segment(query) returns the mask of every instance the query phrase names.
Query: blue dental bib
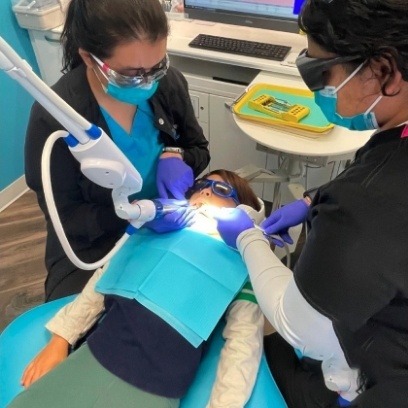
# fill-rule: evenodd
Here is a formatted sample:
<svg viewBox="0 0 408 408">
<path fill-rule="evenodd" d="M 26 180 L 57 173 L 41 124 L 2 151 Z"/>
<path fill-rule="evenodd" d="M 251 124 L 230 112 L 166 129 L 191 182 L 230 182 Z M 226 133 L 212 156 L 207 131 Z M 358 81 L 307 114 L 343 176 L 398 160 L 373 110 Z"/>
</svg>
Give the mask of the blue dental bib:
<svg viewBox="0 0 408 408">
<path fill-rule="evenodd" d="M 104 294 L 113 294 L 136 300 L 163 319 L 196 347 L 208 338 L 231 302 L 247 280 L 247 271 L 239 253 L 218 239 L 198 232 L 187 229 L 165 234 L 157 234 L 146 229 L 141 229 L 131 237 L 112 259 L 96 286 L 96 290 Z"/>
</svg>

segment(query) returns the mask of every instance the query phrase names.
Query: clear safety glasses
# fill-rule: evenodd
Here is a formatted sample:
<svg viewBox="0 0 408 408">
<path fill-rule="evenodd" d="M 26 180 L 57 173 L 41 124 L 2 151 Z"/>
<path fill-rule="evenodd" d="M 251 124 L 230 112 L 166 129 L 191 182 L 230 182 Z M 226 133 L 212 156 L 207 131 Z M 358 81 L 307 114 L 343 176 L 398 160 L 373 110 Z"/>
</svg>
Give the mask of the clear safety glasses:
<svg viewBox="0 0 408 408">
<path fill-rule="evenodd" d="M 325 75 L 330 68 L 335 65 L 353 61 L 361 60 L 363 58 L 355 56 L 343 57 L 341 56 L 329 58 L 312 58 L 307 55 L 307 49 L 303 49 L 300 53 L 296 60 L 296 65 L 303 80 L 311 91 L 317 91 L 324 88 L 326 84 L 325 81 Z"/>
<path fill-rule="evenodd" d="M 213 180 L 202 178 L 204 179 L 197 179 L 191 190 L 193 193 L 211 187 L 212 192 L 216 195 L 223 198 L 230 198 L 234 200 L 237 205 L 239 205 L 238 195 L 234 187 L 227 183 L 215 180 Z"/>
<path fill-rule="evenodd" d="M 169 67 L 170 62 L 167 53 L 165 56 L 160 62 L 153 67 L 147 70 L 143 68 L 137 69 L 135 70 L 136 74 L 135 76 L 129 76 L 121 74 L 117 72 L 112 69 L 98 58 L 92 54 L 91 55 L 92 57 L 98 65 L 108 81 L 119 87 L 126 87 L 124 88 L 136 87 L 153 82 L 153 81 L 157 81 L 165 76 Z"/>
</svg>

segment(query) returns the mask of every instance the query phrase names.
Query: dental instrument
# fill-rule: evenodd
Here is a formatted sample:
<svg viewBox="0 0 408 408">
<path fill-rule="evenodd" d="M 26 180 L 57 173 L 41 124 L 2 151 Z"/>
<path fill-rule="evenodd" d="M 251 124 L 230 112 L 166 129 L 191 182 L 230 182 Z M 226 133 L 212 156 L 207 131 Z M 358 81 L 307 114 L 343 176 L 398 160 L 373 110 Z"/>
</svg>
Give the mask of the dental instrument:
<svg viewBox="0 0 408 408">
<path fill-rule="evenodd" d="M 145 223 L 181 208 L 173 203 L 165 204 L 157 200 L 141 200 L 130 203 L 128 197 L 140 191 L 143 183 L 142 177 L 127 158 L 102 129 L 89 122 L 79 114 L 42 81 L 33 71 L 30 65 L 18 55 L 6 41 L 0 36 L 0 69 L 14 79 L 36 99 L 67 131 L 59 130 L 51 134 L 44 147 L 41 165 L 44 193 L 49 213 L 56 232 L 61 244 L 69 259 L 77 266 L 82 269 L 89 270 L 97 269 L 106 263 L 121 247 L 135 230 L 139 228 Z M 104 257 L 97 262 L 87 263 L 80 260 L 73 251 L 64 232 L 56 207 L 52 191 L 50 168 L 50 158 L 53 145 L 59 138 L 63 138 L 72 154 L 80 163 L 82 173 L 93 182 L 103 187 L 112 189 L 112 197 L 116 214 L 130 223 L 125 234 L 120 238 L 112 250 Z"/>
<path fill-rule="evenodd" d="M 291 264 L 291 254 L 288 246 L 282 239 L 279 235 L 271 234 L 266 233 L 266 232 L 263 228 L 256 224 L 254 224 L 254 227 L 262 232 L 265 238 L 271 243 L 278 246 L 277 241 L 283 243 L 282 248 L 284 249 L 286 258 L 286 265 L 289 269 L 290 268 Z"/>
</svg>

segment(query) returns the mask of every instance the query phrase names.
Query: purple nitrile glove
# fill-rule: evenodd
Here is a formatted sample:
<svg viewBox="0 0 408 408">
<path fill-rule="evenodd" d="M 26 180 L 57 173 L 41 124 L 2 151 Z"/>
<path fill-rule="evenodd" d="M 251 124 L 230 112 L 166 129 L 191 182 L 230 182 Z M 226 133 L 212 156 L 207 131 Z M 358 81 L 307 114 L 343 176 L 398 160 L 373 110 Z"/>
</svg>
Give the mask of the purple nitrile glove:
<svg viewBox="0 0 408 408">
<path fill-rule="evenodd" d="M 240 233 L 255 226 L 254 223 L 245 211 L 239 208 L 222 208 L 217 214 L 215 218 L 217 221 L 217 229 L 220 235 L 227 245 L 233 248 L 237 249 L 236 241 Z"/>
<path fill-rule="evenodd" d="M 195 212 L 193 208 L 185 206 L 178 209 L 159 218 L 157 218 L 144 224 L 144 226 L 152 230 L 157 233 L 165 233 L 174 231 L 179 230 L 192 225 Z M 179 203 L 181 202 L 177 200 L 165 199 L 158 199 L 162 202 L 164 209 L 166 205 L 169 205 L 169 201 Z"/>
<path fill-rule="evenodd" d="M 184 199 L 186 191 L 194 184 L 194 176 L 193 171 L 181 158 L 173 157 L 169 157 L 160 159 L 158 164 L 156 182 L 158 190 L 159 196 L 163 198 L 169 198 L 169 194 L 177 199 Z"/>
<path fill-rule="evenodd" d="M 283 206 L 274 212 L 265 220 L 260 225 L 264 230 L 266 235 L 278 235 L 282 238 L 282 242 L 275 238 L 271 239 L 276 245 L 282 247 L 284 243 L 293 244 L 293 241 L 288 233 L 288 229 L 293 226 L 295 226 L 305 221 L 308 213 L 309 206 L 304 199 L 299 199 Z"/>
</svg>

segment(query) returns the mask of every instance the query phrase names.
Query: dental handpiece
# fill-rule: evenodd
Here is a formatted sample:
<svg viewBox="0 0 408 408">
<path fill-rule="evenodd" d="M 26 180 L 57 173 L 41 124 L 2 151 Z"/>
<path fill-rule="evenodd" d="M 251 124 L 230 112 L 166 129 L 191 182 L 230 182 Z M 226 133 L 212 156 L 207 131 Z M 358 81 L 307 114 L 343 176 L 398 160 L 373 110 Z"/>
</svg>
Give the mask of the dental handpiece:
<svg viewBox="0 0 408 408">
<path fill-rule="evenodd" d="M 151 200 L 155 203 L 156 209 L 156 217 L 154 218 L 158 218 L 174 212 L 180 209 L 180 208 L 184 208 L 191 207 L 192 209 L 196 207 L 194 207 L 189 205 L 188 201 L 184 201 L 180 200 L 180 203 L 175 202 L 167 203 L 162 203 L 161 201 L 157 200 Z"/>
<path fill-rule="evenodd" d="M 280 236 L 275 234 L 268 234 L 263 228 L 258 225 L 255 224 L 254 227 L 262 232 L 264 236 L 268 241 L 276 246 L 281 247 L 284 249 L 286 256 L 286 265 L 289 269 L 291 266 L 291 254 L 288 246 L 286 242 L 284 242 Z M 279 241 L 281 244 L 280 246 L 278 243 Z"/>
</svg>

